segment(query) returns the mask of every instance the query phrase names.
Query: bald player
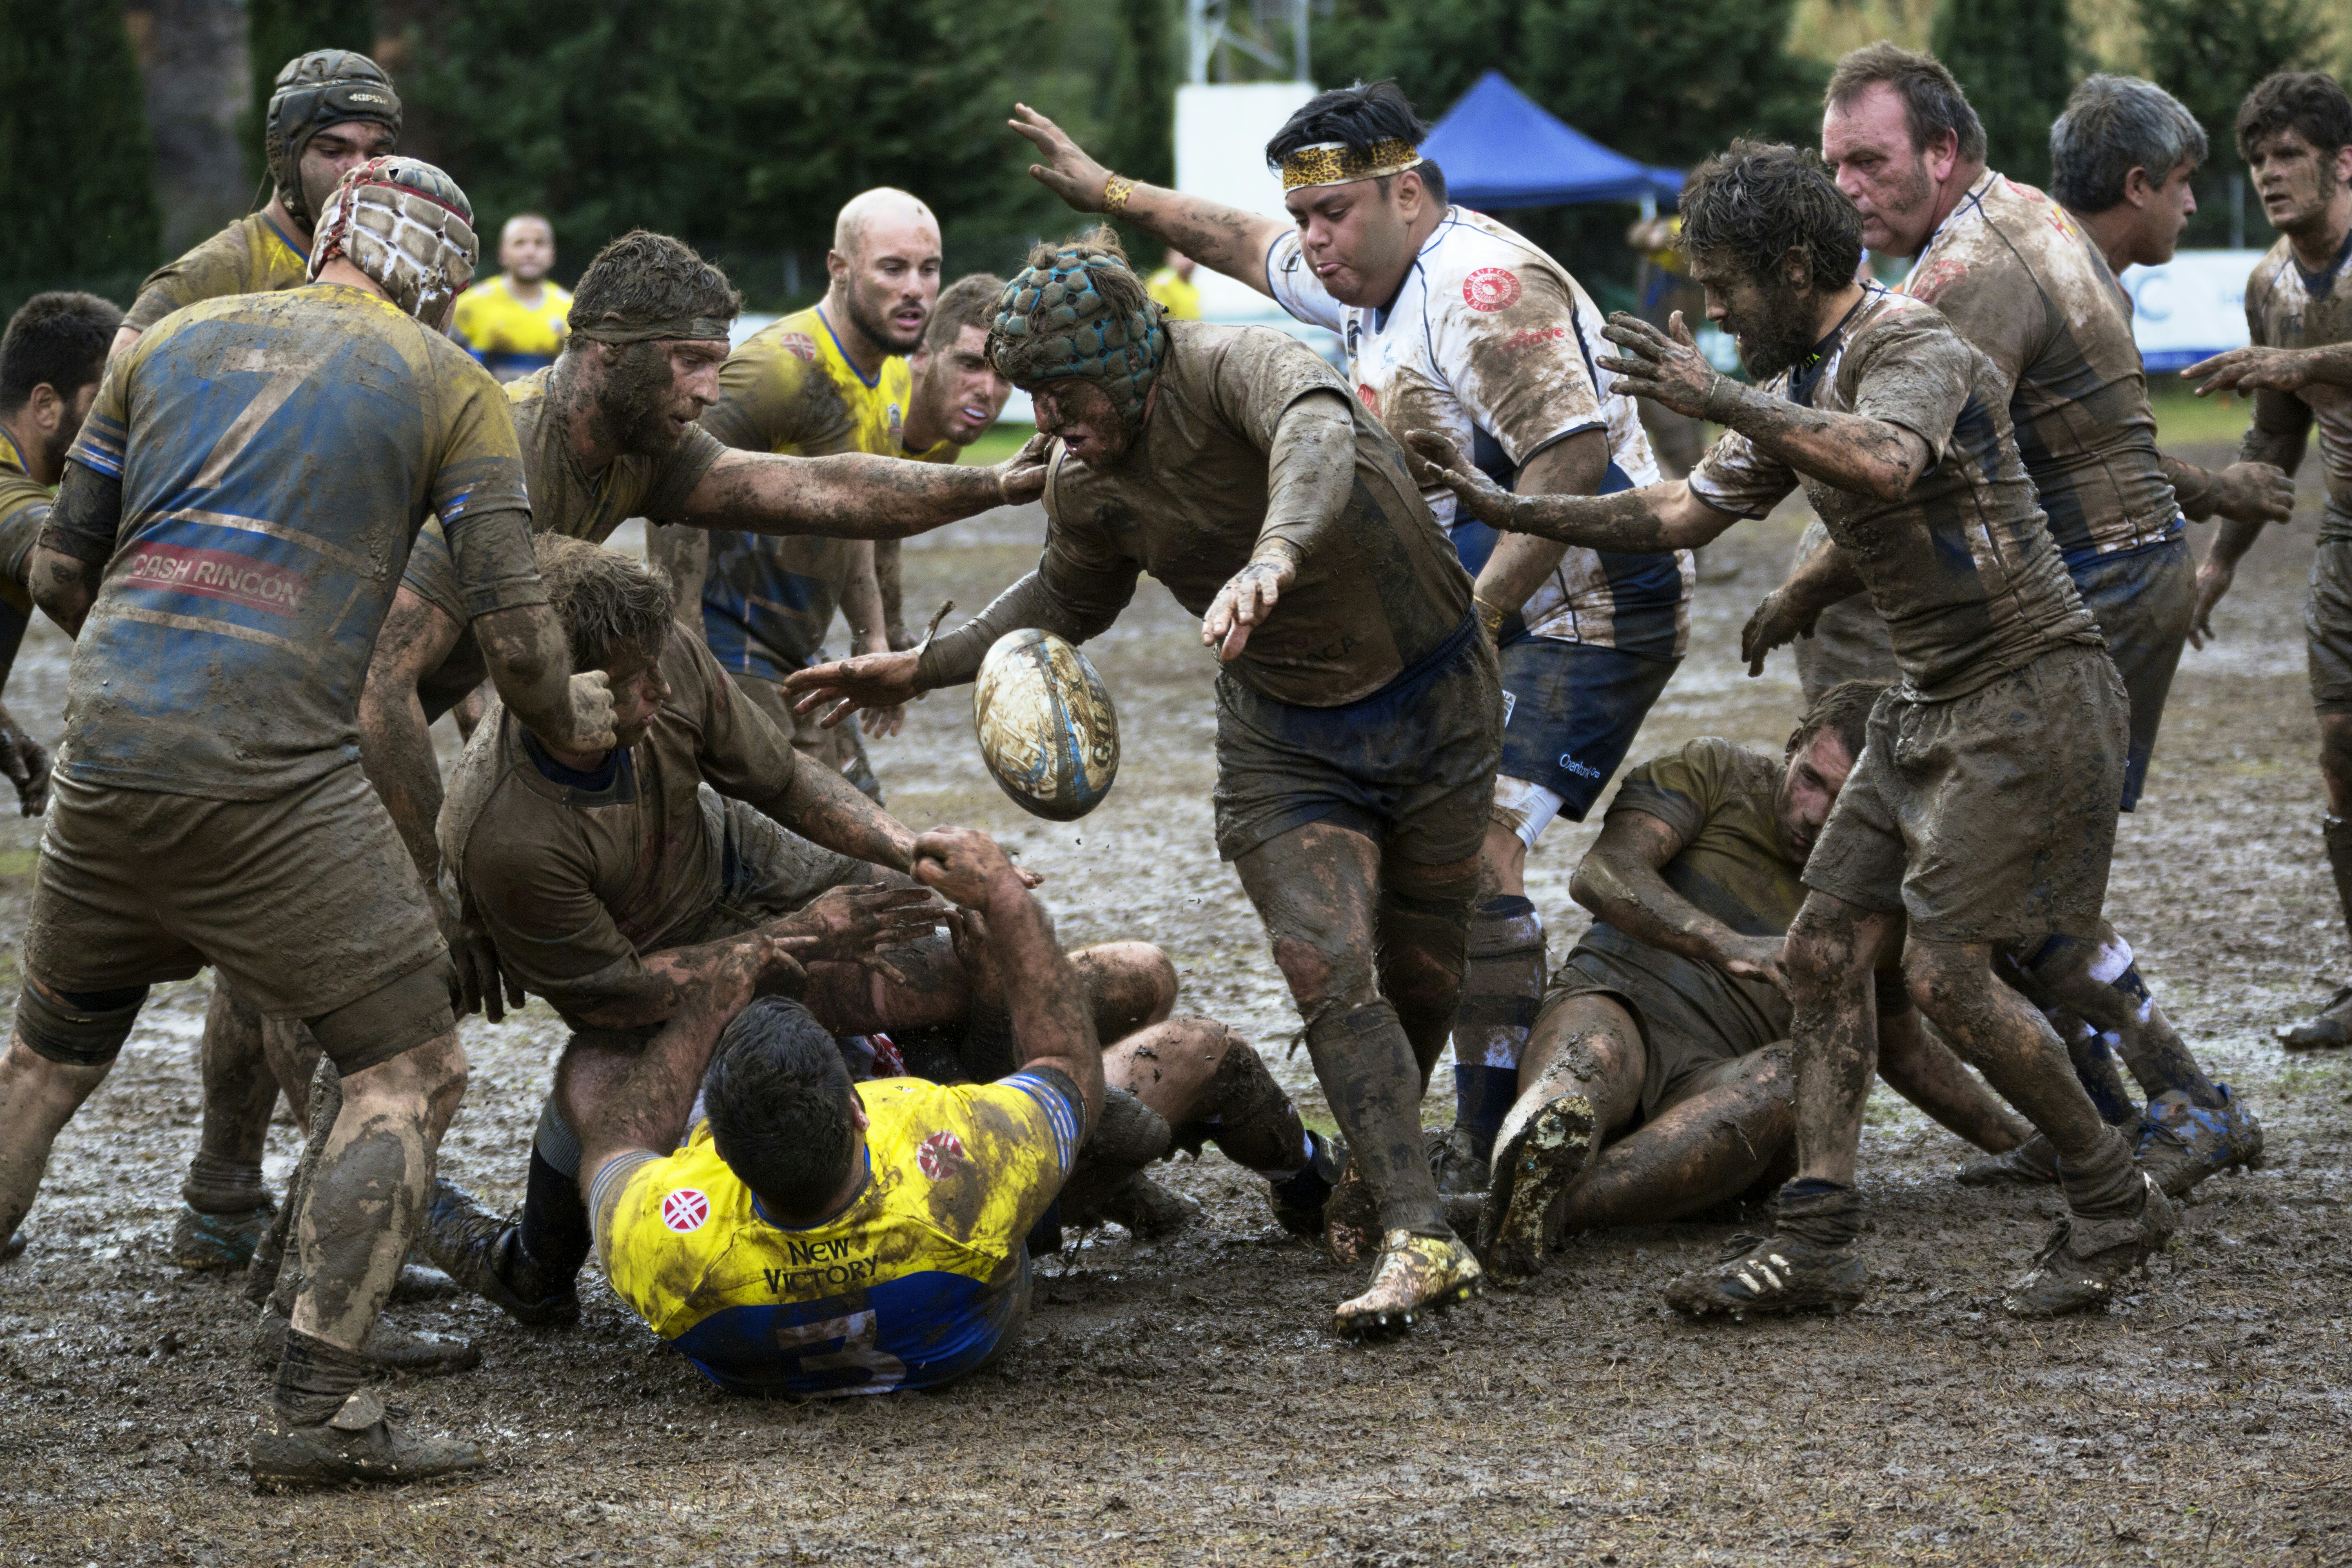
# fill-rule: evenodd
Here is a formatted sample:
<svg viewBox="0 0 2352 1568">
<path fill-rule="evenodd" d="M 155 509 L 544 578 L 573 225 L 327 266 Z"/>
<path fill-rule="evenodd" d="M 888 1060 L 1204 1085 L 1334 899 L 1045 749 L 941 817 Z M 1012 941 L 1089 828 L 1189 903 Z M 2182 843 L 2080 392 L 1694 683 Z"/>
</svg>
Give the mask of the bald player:
<svg viewBox="0 0 2352 1568">
<path fill-rule="evenodd" d="M 904 191 L 885 187 L 864 192 L 841 208 L 827 261 L 830 286 L 818 304 L 772 323 L 730 355 L 720 374 L 720 401 L 703 416 L 704 427 L 729 447 L 804 456 L 850 452 L 952 461 L 955 447 L 910 453 L 906 439 L 913 382 L 906 356 L 919 351 L 939 295 L 943 252 L 937 220 L 925 204 Z M 821 647 L 837 609 L 847 621 L 854 656 L 908 647 L 895 591 L 886 601 L 882 583 L 898 581 L 894 543 L 881 570 L 881 547 L 874 541 L 806 536 L 788 540 L 716 531 L 707 539 L 670 536 L 663 558 L 677 583 L 682 606 L 700 603 L 700 626 L 713 653 L 751 700 L 794 738 L 795 749 L 836 768 L 878 802 L 881 795 L 854 727 L 828 731 L 810 721 L 794 721 L 779 683 L 791 672 L 830 658 Z M 876 737 L 897 732 L 903 714 L 893 708 L 865 715 L 864 729 Z"/>
<path fill-rule="evenodd" d="M 544 216 L 528 212 L 509 217 L 501 227 L 498 254 L 502 272 L 467 289 L 456 304 L 452 334 L 503 384 L 551 366 L 567 333 L 572 294 L 548 279 L 557 256 L 552 226 Z"/>
<path fill-rule="evenodd" d="M 233 294 L 268 292 L 304 286 L 315 218 L 345 174 L 370 159 L 395 152 L 403 110 L 388 74 L 368 57 L 351 51 L 323 48 L 299 56 L 280 68 L 264 115 L 265 158 L 275 190 L 269 202 L 152 274 L 143 283 L 114 340 L 110 354 L 119 354 L 163 316 L 200 300 Z"/>
</svg>

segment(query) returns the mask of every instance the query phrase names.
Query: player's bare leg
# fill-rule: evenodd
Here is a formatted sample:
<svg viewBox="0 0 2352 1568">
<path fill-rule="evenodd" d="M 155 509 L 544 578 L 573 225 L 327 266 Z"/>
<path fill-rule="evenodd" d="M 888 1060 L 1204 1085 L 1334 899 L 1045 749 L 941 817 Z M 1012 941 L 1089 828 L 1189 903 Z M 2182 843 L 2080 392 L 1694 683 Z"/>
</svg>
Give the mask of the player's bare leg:
<svg viewBox="0 0 2352 1568">
<path fill-rule="evenodd" d="M 1350 1172 L 1368 1184 L 1377 1209 L 1381 1249 L 1370 1289 L 1340 1306 L 1334 1325 L 1349 1334 L 1402 1328 L 1417 1314 L 1475 1295 L 1483 1271 L 1444 1223 L 1421 1133 L 1419 1104 L 1425 1074 L 1449 1026 L 1462 956 L 1460 907 L 1473 885 L 1475 860 L 1440 868 L 1381 864 L 1379 848 L 1362 833 L 1317 822 L 1278 836 L 1237 859 L 1236 868 L 1272 939 L 1274 954 L 1306 1024 L 1306 1040 L 1320 1082 L 1349 1145 Z M 1450 899 L 1454 936 L 1443 931 Z M 1385 945 L 1374 964 L 1375 938 Z"/>
<path fill-rule="evenodd" d="M 239 1268 L 247 1265 L 268 1233 L 277 1205 L 263 1184 L 261 1163 L 268 1128 L 280 1089 L 264 1048 L 263 1021 L 257 1010 L 216 979 L 207 1010 L 200 1048 L 203 1111 L 199 1144 L 182 1190 L 184 1207 L 175 1223 L 170 1251 L 175 1264 L 189 1269 Z"/>
<path fill-rule="evenodd" d="M 2352 713 L 2323 712 L 2317 715 L 2321 744 L 2319 765 L 2329 801 L 2321 830 L 2326 857 L 2347 929 L 2352 931 Z M 2352 984 L 2340 987 L 2321 1013 L 2283 1033 L 2282 1043 L 2290 1049 L 2339 1049 L 2352 1045 Z"/>
<path fill-rule="evenodd" d="M 1478 1251 L 1497 1279 L 1515 1279 L 1535 1276 L 1559 1234 L 1558 1217 L 1563 1194 L 1578 1180 L 1608 1132 L 1630 1121 L 1638 1108 L 1646 1059 L 1641 1030 L 1624 1007 L 1608 996 L 1595 994 L 1562 997 L 1538 1016 L 1519 1073 L 1520 1091 L 1495 1143 L 1494 1176 L 1481 1226 Z"/>
</svg>

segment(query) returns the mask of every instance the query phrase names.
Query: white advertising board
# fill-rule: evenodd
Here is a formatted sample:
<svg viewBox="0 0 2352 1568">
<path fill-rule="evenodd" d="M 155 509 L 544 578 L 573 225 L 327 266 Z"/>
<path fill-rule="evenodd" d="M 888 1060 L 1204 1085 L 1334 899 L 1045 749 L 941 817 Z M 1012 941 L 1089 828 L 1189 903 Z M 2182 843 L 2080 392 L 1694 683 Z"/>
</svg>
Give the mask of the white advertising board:
<svg viewBox="0 0 2352 1568">
<path fill-rule="evenodd" d="M 1286 81 L 1237 84 L 1183 84 L 1177 89 L 1175 125 L 1175 186 L 1183 193 L 1288 221 L 1282 204 L 1279 178 L 1265 163 L 1265 143 L 1316 90 L 1311 82 Z M 1287 319 L 1268 297 L 1202 267 L 1194 273 L 1204 318 L 1216 321 Z M 1135 258 L 1146 271 L 1159 264 L 1157 256 Z"/>
<path fill-rule="evenodd" d="M 2147 369 L 2151 373 L 2170 373 L 2230 348 L 2245 346 L 2250 342 L 2244 313 L 2244 285 L 2262 251 L 2221 249 L 2179 251 L 2171 262 L 2153 267 L 2136 266 L 2126 268 L 2119 280 L 2134 300 L 2134 331 Z"/>
</svg>

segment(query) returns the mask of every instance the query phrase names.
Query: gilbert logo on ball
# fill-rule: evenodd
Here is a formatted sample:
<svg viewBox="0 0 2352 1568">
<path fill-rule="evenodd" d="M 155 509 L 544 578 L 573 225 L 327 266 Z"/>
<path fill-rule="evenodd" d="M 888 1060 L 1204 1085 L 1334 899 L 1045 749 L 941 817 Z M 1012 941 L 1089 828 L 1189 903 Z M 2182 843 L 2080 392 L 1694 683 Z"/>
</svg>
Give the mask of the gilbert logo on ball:
<svg viewBox="0 0 2352 1568">
<path fill-rule="evenodd" d="M 1067 822 L 1084 816 L 1100 803 L 1114 784 L 1118 760 L 1118 724 L 1112 700 L 1097 671 L 1077 648 L 1050 633 L 1028 627 L 1007 634 L 993 646 L 981 668 L 974 688 L 974 724 L 981 752 L 992 774 L 1009 796 L 1032 815 Z"/>
<path fill-rule="evenodd" d="M 664 1226 L 677 1233 L 690 1233 L 699 1228 L 709 1217 L 709 1205 L 705 1194 L 697 1189 L 681 1189 L 666 1195 L 661 1211 Z"/>
</svg>

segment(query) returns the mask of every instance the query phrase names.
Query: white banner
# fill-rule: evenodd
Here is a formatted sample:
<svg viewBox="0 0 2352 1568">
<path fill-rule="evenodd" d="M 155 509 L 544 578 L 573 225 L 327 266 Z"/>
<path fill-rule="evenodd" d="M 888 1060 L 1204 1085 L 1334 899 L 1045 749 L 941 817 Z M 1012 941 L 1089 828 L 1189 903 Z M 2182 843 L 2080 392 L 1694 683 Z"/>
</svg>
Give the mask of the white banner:
<svg viewBox="0 0 2352 1568">
<path fill-rule="evenodd" d="M 2135 301 L 2134 334 L 2148 373 L 2173 373 L 2212 354 L 2250 342 L 2244 310 L 2245 284 L 2252 270 L 2265 252 L 2252 250 L 2189 250 L 2177 253 L 2172 262 L 2154 267 L 2135 266 L 2125 269 L 2120 281 Z"/>
</svg>

